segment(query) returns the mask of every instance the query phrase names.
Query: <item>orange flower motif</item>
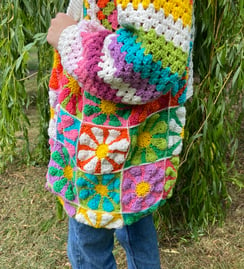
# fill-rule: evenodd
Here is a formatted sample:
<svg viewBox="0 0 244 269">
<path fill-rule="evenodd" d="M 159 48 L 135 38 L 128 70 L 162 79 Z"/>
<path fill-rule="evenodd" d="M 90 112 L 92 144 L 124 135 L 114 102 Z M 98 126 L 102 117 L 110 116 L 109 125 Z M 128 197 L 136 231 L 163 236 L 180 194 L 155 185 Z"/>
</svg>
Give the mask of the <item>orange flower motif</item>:
<svg viewBox="0 0 244 269">
<path fill-rule="evenodd" d="M 129 146 L 129 139 L 127 129 L 123 129 L 101 128 L 84 125 L 81 129 L 81 134 L 79 138 L 78 151 L 78 165 L 82 171 L 94 174 L 94 173 L 103 174 L 117 171 L 123 167 Z"/>
</svg>

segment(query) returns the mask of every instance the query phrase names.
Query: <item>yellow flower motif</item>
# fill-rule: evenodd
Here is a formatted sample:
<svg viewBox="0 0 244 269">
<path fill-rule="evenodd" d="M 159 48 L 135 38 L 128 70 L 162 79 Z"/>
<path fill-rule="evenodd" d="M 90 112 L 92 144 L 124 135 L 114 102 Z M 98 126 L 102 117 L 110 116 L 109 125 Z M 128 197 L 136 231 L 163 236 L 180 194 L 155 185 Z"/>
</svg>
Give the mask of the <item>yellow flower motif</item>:
<svg viewBox="0 0 244 269">
<path fill-rule="evenodd" d="M 146 132 L 143 132 L 139 135 L 138 140 L 138 146 L 144 148 L 148 147 L 150 144 L 150 143 L 152 136 L 149 132 L 145 131 Z"/>
<path fill-rule="evenodd" d="M 108 145 L 104 144 L 102 144 L 98 146 L 96 150 L 96 153 L 95 153 L 98 158 L 98 159 L 102 159 L 106 157 L 108 155 L 109 149 Z"/>
<path fill-rule="evenodd" d="M 107 186 L 100 184 L 95 186 L 95 191 L 99 194 L 103 196 L 108 196 L 108 190 Z"/>
<path fill-rule="evenodd" d="M 119 213 L 107 213 L 97 212 L 80 207 L 75 217 L 77 221 L 91 226 L 97 228 L 109 228 L 107 229 L 116 228 L 122 228 L 123 224 L 123 220 L 121 214 Z"/>
<path fill-rule="evenodd" d="M 101 110 L 101 114 L 102 113 L 109 115 L 112 114 L 116 114 L 117 108 L 116 104 L 110 101 L 105 100 L 101 100 L 101 104 L 99 106 Z"/>
<path fill-rule="evenodd" d="M 80 87 L 77 81 L 72 77 L 71 76 L 67 85 L 68 88 L 70 89 L 71 93 L 76 95 L 80 94 Z"/>
<path fill-rule="evenodd" d="M 72 180 L 73 176 L 73 170 L 71 166 L 69 165 L 68 165 L 64 167 L 64 171 L 63 174 L 64 172 L 64 177 L 68 179 L 68 180 Z"/>
<path fill-rule="evenodd" d="M 142 182 L 141 182 L 136 185 L 136 189 L 135 191 L 138 197 L 145 197 L 149 192 L 151 188 L 151 186 L 148 182 L 144 181 Z"/>
</svg>

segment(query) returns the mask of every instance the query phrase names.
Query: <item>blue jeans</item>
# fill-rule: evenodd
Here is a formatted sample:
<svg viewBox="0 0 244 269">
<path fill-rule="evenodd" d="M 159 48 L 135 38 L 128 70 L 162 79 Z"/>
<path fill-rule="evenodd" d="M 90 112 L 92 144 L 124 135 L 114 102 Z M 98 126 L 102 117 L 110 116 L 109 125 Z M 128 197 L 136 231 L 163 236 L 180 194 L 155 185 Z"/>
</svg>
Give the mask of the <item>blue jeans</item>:
<svg viewBox="0 0 244 269">
<path fill-rule="evenodd" d="M 125 250 L 127 258 L 128 269 L 160 269 L 160 261 L 157 243 L 157 236 L 153 221 L 152 214 L 143 218 L 137 222 L 129 226 L 126 226 L 121 229 L 114 230 L 104 229 L 98 229 L 79 223 L 75 219 L 69 218 L 69 225 L 68 248 L 68 256 L 73 269 L 116 269 L 116 263 L 112 252 L 114 244 L 114 231 L 118 240 Z"/>
</svg>

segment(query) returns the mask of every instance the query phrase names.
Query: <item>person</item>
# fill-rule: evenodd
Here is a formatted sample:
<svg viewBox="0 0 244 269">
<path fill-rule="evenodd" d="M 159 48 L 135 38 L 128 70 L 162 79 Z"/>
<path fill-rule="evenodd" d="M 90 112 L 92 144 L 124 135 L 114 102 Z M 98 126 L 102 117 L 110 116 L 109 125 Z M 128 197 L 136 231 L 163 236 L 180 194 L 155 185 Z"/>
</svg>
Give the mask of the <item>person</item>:
<svg viewBox="0 0 244 269">
<path fill-rule="evenodd" d="M 152 213 L 170 197 L 176 180 L 183 137 L 186 113 L 184 103 L 192 95 L 193 73 L 192 63 L 193 25 L 193 0 L 137 0 L 97 0 L 74 0 L 70 2 L 67 14 L 59 13 L 51 22 L 46 41 L 55 48 L 54 61 L 49 87 L 51 117 L 48 131 L 50 139 L 51 156 L 47 174 L 47 188 L 56 195 L 69 216 L 68 256 L 73 269 L 116 269 L 116 263 L 112 252 L 114 244 L 114 232 L 125 250 L 129 269 L 160 269 L 160 261 L 156 231 L 153 222 Z"/>
</svg>

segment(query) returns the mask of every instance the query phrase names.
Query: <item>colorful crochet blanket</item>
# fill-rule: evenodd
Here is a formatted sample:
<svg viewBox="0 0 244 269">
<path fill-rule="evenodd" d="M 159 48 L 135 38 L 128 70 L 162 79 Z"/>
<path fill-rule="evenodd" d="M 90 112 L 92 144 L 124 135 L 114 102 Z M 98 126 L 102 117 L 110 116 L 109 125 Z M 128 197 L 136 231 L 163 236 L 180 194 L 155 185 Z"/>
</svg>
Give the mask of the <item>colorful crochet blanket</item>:
<svg viewBox="0 0 244 269">
<path fill-rule="evenodd" d="M 184 103 L 192 94 L 193 79 L 191 54 L 193 35 L 193 1 L 189 0 L 111 0 L 84 0 L 82 8 L 83 18 L 75 25 L 68 27 L 62 32 L 54 59 L 49 91 L 51 114 L 49 129 L 51 156 L 47 174 L 47 188 L 57 195 L 68 215 L 75 218 L 80 222 L 99 228 L 119 228 L 125 225 L 129 225 L 155 210 L 170 197 L 176 180 L 183 137 L 186 113 Z M 82 1 L 76 1 L 78 7 Z"/>
</svg>

